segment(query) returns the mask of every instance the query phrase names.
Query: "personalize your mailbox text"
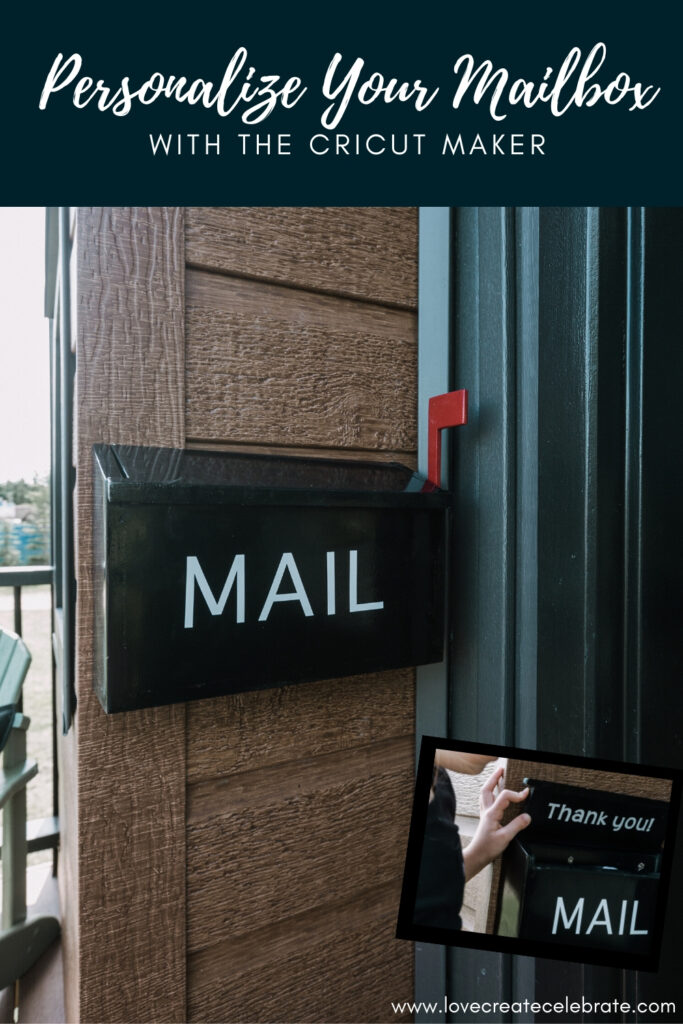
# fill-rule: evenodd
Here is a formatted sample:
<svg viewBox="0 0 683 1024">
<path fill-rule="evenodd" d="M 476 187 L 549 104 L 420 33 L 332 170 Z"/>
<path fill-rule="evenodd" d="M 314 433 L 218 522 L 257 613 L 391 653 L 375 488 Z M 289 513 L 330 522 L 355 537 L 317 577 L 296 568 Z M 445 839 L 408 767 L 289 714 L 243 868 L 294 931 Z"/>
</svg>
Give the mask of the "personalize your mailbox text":
<svg viewBox="0 0 683 1024">
<path fill-rule="evenodd" d="M 584 915 L 585 897 L 579 897 L 570 915 L 568 913 L 562 896 L 557 896 L 552 931 L 553 935 L 557 934 L 560 925 L 567 931 L 574 929 L 575 934 L 590 935 L 595 929 L 603 928 L 606 935 L 647 935 L 649 930 L 636 928 L 639 901 L 622 899 L 620 907 L 610 909 L 608 899 L 601 898 L 592 916 Z M 629 907 L 632 904 L 629 916 Z"/>
<path fill-rule="evenodd" d="M 235 589 L 235 623 L 246 622 L 246 556 L 242 552 L 235 555 L 220 595 L 216 598 L 210 587 L 198 558 L 194 556 L 186 556 L 185 608 L 184 619 L 185 628 L 194 628 L 195 594 L 198 588 L 211 614 L 215 616 L 222 614 L 231 591 Z M 315 614 L 292 552 L 284 552 L 281 557 L 258 617 L 259 622 L 267 621 L 274 604 L 281 602 L 298 602 L 305 616 L 310 618 Z M 359 602 L 358 597 L 358 550 L 348 550 L 349 573 L 348 608 L 349 613 L 378 611 L 384 608 L 384 601 Z M 329 550 L 326 554 L 326 615 L 337 614 L 336 587 L 336 553 Z M 286 573 L 293 589 L 281 590 Z"/>
<path fill-rule="evenodd" d="M 605 812 L 591 809 L 573 808 L 565 804 L 548 802 L 548 819 L 554 819 L 560 821 L 579 823 L 589 825 L 610 826 L 615 833 L 622 830 L 632 830 L 642 832 L 649 832 L 655 823 L 655 817 L 641 817 L 618 815 L 614 814 L 611 820 Z"/>
</svg>

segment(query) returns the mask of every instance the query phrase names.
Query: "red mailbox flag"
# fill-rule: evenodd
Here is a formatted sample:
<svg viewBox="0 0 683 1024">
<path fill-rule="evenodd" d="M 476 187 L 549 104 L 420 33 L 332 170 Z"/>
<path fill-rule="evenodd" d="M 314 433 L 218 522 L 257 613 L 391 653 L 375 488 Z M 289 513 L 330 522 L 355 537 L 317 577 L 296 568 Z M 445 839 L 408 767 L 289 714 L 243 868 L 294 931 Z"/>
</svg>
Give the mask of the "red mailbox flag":
<svg viewBox="0 0 683 1024">
<path fill-rule="evenodd" d="M 467 390 L 462 389 L 456 391 L 432 397 L 429 401 L 428 420 L 428 480 L 437 486 L 441 486 L 441 429 L 465 424 L 467 420 L 468 396 Z"/>
</svg>

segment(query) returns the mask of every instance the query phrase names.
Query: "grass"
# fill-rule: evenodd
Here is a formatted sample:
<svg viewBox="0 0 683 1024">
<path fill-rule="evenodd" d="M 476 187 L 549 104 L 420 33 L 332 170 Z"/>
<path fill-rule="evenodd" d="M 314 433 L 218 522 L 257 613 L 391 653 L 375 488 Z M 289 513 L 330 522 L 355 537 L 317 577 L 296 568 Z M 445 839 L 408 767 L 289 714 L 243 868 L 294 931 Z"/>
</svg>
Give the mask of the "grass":
<svg viewBox="0 0 683 1024">
<path fill-rule="evenodd" d="M 27 736 L 28 756 L 38 761 L 39 773 L 27 786 L 27 811 L 29 819 L 47 817 L 53 814 L 52 766 L 52 672 L 50 586 L 26 587 L 22 589 L 22 635 L 32 656 L 32 662 L 23 687 L 24 711 L 31 720 Z M 0 627 L 14 631 L 13 607 L 13 593 L 11 588 L 0 588 Z M 52 859 L 50 850 L 30 855 L 29 864 L 37 863 Z"/>
</svg>

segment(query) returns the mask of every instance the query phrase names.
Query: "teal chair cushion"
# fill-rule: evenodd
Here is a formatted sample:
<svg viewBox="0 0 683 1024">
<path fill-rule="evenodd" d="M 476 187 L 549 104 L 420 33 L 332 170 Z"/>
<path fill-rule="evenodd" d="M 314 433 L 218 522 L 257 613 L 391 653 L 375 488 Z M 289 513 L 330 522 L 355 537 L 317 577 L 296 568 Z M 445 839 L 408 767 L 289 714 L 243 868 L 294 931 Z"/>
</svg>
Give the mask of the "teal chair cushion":
<svg viewBox="0 0 683 1024">
<path fill-rule="evenodd" d="M 0 707 L 5 707 L 14 704 L 18 701 L 22 686 L 30 664 L 31 657 L 22 639 L 14 633 L 0 629 Z"/>
<path fill-rule="evenodd" d="M 9 738 L 16 710 L 14 705 L 8 705 L 0 708 L 0 753 L 3 750 Z"/>
</svg>

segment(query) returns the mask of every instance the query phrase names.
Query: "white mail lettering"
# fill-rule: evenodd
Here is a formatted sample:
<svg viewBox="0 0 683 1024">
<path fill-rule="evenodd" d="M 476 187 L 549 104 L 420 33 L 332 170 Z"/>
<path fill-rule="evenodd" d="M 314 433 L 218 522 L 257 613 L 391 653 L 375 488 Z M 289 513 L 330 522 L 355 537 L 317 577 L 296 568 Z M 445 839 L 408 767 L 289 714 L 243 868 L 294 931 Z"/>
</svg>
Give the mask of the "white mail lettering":
<svg viewBox="0 0 683 1024">
<path fill-rule="evenodd" d="M 197 556 L 186 556 L 184 627 L 191 630 L 195 625 L 195 596 L 198 589 L 212 617 L 222 615 L 232 592 L 234 591 L 235 623 L 240 625 L 246 621 L 247 558 L 243 552 L 235 555 L 219 596 L 215 596 Z M 258 618 L 259 623 L 268 621 L 275 604 L 286 602 L 298 602 L 305 618 L 316 615 L 293 552 L 283 552 L 264 598 Z M 376 612 L 384 608 L 384 600 L 360 600 L 359 592 L 364 589 L 359 582 L 359 554 L 356 549 L 348 550 L 348 613 Z M 325 554 L 326 600 L 324 612 L 329 616 L 337 614 L 336 567 L 336 552 L 328 550 Z"/>
<path fill-rule="evenodd" d="M 586 905 L 585 897 L 579 897 L 569 914 L 563 896 L 557 896 L 551 934 L 556 935 L 561 927 L 565 931 L 573 931 L 577 935 L 583 934 L 589 935 L 597 929 L 604 929 L 605 935 L 647 935 L 649 930 L 637 927 L 639 901 L 623 899 L 611 907 L 607 899 L 600 899 L 592 915 L 584 912 Z"/>
</svg>

